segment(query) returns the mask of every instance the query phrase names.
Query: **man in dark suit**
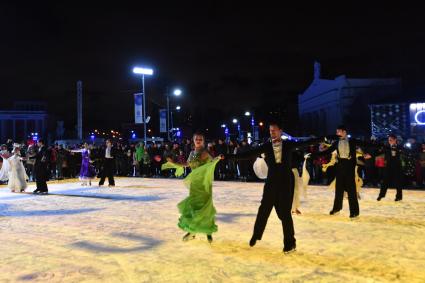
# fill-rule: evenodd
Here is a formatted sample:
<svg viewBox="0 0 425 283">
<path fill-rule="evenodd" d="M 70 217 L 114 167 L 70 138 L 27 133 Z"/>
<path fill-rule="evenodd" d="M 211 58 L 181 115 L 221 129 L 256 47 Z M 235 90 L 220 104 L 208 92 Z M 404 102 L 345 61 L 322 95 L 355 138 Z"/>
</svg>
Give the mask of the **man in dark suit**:
<svg viewBox="0 0 425 283">
<path fill-rule="evenodd" d="M 265 184 L 261 204 L 259 208 L 254 228 L 253 235 L 249 243 L 251 247 L 255 245 L 257 240 L 261 240 L 270 214 L 273 207 L 274 207 L 282 224 L 284 239 L 284 252 L 289 253 L 296 250 L 296 242 L 292 217 L 291 210 L 292 209 L 294 176 L 291 170 L 293 152 L 299 148 L 318 143 L 323 139 L 313 139 L 306 142 L 302 142 L 298 143 L 284 140 L 282 140 L 282 128 L 279 123 L 271 122 L 269 128 L 271 139 L 265 143 L 249 151 L 233 155 L 226 155 L 227 158 L 235 160 L 244 160 L 253 158 L 261 154 L 265 154 L 265 158 L 268 168 L 268 175 Z"/>
<path fill-rule="evenodd" d="M 315 158 L 319 156 L 330 154 L 336 150 L 337 152 L 337 163 L 335 164 L 336 174 L 336 185 L 333 209 L 330 211 L 330 215 L 338 215 L 343 206 L 343 201 L 344 191 L 347 191 L 348 195 L 350 214 L 351 219 L 357 218 L 359 215 L 359 206 L 357 196 L 355 180 L 355 169 L 357 160 L 356 155 L 356 147 L 365 145 L 363 141 L 348 138 L 347 130 L 345 126 L 341 125 L 336 129 L 336 134 L 339 138 L 336 142 L 332 143 L 328 149 L 324 151 L 312 154 L 311 158 Z"/>
<path fill-rule="evenodd" d="M 37 143 L 38 147 L 37 153 L 34 157 L 30 157 L 35 159 L 35 163 L 34 167 L 36 182 L 36 190 L 32 193 L 37 194 L 47 194 L 48 192 L 47 182 L 49 177 L 48 165 L 49 161 L 49 155 L 48 150 L 43 141 L 45 140 L 39 139 Z"/>
<path fill-rule="evenodd" d="M 389 147 L 384 147 L 383 152 L 385 157 L 385 161 L 384 176 L 379 195 L 377 199 L 379 201 L 385 197 L 388 187 L 394 187 L 397 191 L 395 201 L 402 201 L 402 168 L 401 155 L 403 152 L 403 148 L 397 144 L 397 138 L 394 134 L 390 134 L 388 138 Z"/>
<path fill-rule="evenodd" d="M 99 186 L 102 186 L 104 183 L 107 176 L 108 178 L 109 186 L 115 186 L 114 177 L 115 165 L 116 151 L 112 144 L 111 140 L 107 139 L 109 140 L 106 140 L 106 146 L 101 152 L 100 159 L 101 157 L 102 163 L 102 168 L 100 173 L 100 177 Z"/>
</svg>

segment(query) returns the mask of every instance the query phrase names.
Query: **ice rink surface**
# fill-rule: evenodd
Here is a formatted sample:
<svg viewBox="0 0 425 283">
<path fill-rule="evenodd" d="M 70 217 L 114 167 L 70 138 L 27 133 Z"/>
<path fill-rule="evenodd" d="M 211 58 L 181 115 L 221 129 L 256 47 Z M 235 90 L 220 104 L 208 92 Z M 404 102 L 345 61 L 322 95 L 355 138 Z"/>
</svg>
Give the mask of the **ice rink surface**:
<svg viewBox="0 0 425 283">
<path fill-rule="evenodd" d="M 288 255 L 283 255 L 281 224 L 273 210 L 262 241 L 252 248 L 248 245 L 262 193 L 262 183 L 214 182 L 214 201 L 217 211 L 218 232 L 213 235 L 215 241 L 209 245 L 205 235 L 198 235 L 194 241 L 181 242 L 184 232 L 178 229 L 177 222 L 179 216 L 176 206 L 188 193 L 181 180 L 165 179 L 118 178 L 114 188 L 83 187 L 77 182 L 49 183 L 50 195 L 13 194 L 4 186 L 0 187 L 0 282 L 340 282 L 425 282 L 425 191 L 405 191 L 403 202 L 394 203 L 395 190 L 389 190 L 386 199 L 376 202 L 378 191 L 374 189 L 364 189 L 360 203 L 361 214 L 359 220 L 351 221 L 348 216 L 348 201 L 344 200 L 344 211 L 338 216 L 328 216 L 333 202 L 333 192 L 325 187 L 310 186 L 307 196 L 302 202 L 302 216 L 294 216 L 298 252 Z M 27 191 L 35 189 L 32 184 Z"/>
</svg>

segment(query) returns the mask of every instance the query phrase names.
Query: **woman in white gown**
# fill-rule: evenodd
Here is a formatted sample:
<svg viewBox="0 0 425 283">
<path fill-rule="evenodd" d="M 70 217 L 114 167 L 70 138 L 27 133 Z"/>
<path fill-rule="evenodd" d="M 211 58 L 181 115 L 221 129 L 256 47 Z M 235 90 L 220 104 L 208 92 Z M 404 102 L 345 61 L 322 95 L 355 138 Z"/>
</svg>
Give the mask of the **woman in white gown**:
<svg viewBox="0 0 425 283">
<path fill-rule="evenodd" d="M 10 154 L 7 149 L 6 145 L 2 145 L 0 151 L 0 157 L 3 159 L 0 168 L 0 181 L 5 182 L 8 180 L 9 163 L 7 159 L 10 157 Z"/>
<path fill-rule="evenodd" d="M 14 148 L 12 154 L 8 159 L 6 156 L 2 156 L 3 159 L 6 160 L 7 164 L 8 185 L 9 189 L 13 192 L 24 192 L 27 186 L 26 180 L 28 179 L 25 169 L 22 163 L 22 159 L 20 155 L 20 144 L 14 144 Z"/>
</svg>

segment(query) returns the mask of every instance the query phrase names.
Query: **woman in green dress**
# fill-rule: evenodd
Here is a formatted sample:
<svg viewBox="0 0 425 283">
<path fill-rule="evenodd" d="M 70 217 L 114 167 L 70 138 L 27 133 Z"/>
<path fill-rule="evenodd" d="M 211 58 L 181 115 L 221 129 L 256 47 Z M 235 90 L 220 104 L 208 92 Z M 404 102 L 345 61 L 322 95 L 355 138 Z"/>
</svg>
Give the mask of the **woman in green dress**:
<svg viewBox="0 0 425 283">
<path fill-rule="evenodd" d="M 193 137 L 194 145 L 194 150 L 192 150 L 185 164 L 179 164 L 173 163 L 170 159 L 163 167 L 163 169 L 190 167 L 192 171 L 184 180 L 185 185 L 189 188 L 189 196 L 178 204 L 178 208 L 181 215 L 178 223 L 178 227 L 187 232 L 183 237 L 183 241 L 188 241 L 194 239 L 197 233 L 206 234 L 209 242 L 212 243 L 212 233 L 217 232 L 217 226 L 215 220 L 216 211 L 213 204 L 212 193 L 212 184 L 214 177 L 214 170 L 217 163 L 222 157 L 213 159 L 206 149 L 204 135 L 196 132 Z M 182 170 L 175 170 L 177 172 Z"/>
</svg>

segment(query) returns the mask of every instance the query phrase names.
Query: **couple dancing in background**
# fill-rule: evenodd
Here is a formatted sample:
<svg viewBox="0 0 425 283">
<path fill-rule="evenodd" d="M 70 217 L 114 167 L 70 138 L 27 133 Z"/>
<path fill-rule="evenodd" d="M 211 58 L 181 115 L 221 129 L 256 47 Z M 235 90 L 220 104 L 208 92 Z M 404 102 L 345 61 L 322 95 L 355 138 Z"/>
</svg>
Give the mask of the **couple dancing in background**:
<svg viewBox="0 0 425 283">
<path fill-rule="evenodd" d="M 11 155 L 4 150 L 0 155 L 3 159 L 3 164 L 0 173 L 0 180 L 4 181 L 8 181 L 8 186 L 12 192 L 23 192 L 26 190 L 28 177 L 22 162 L 23 159 L 20 154 L 21 146 L 18 144 L 14 144 L 13 151 Z M 43 140 L 39 139 L 37 143 L 38 148 L 36 154 L 30 158 L 35 160 L 34 168 L 36 183 L 36 190 L 33 191 L 34 194 L 48 194 L 48 189 L 47 182 L 49 178 L 49 171 L 48 167 L 49 159 L 49 154 Z M 113 186 L 115 185 L 113 176 L 115 151 L 110 140 L 107 140 L 106 147 L 102 153 L 104 158 L 103 169 L 100 174 L 101 179 L 100 180 L 99 185 L 103 185 L 106 177 L 108 177 L 109 185 Z M 73 152 L 80 152 L 82 155 L 82 163 L 80 173 L 80 180 L 83 182 L 82 185 L 91 185 L 91 181 L 95 176 L 96 174 L 90 158 L 91 150 L 86 142 L 81 150 L 73 150 Z"/>
<path fill-rule="evenodd" d="M 21 146 L 18 144 L 14 144 L 12 154 L 10 155 L 3 152 L 1 156 L 3 159 L 3 165 L 0 171 L 0 179 L 8 182 L 8 186 L 12 192 L 26 192 L 28 176 L 22 163 L 23 159 L 20 154 Z M 30 158 L 35 160 L 34 168 L 36 181 L 36 190 L 32 193 L 37 194 L 48 194 L 47 182 L 49 174 L 47 165 L 48 163 L 48 151 L 44 145 L 44 141 L 41 139 L 37 141 L 38 147 L 37 154 Z"/>
<path fill-rule="evenodd" d="M 117 154 L 115 147 L 112 146 L 112 142 L 108 139 L 106 142 L 106 146 L 100 153 L 100 158 L 102 162 L 102 167 L 99 174 L 100 179 L 99 186 L 104 185 L 105 179 L 108 178 L 108 182 L 110 187 L 115 186 L 114 174 L 115 168 L 115 161 Z M 76 150 L 71 151 L 81 153 L 82 157 L 81 167 L 80 172 L 79 178 L 82 182 L 82 186 L 91 186 L 91 181 L 96 177 L 96 173 L 95 169 L 93 165 L 92 156 L 93 155 L 92 150 L 88 144 L 89 143 L 84 143 L 82 149 Z"/>
<path fill-rule="evenodd" d="M 10 155 L 3 152 L 1 156 L 3 159 L 3 165 L 0 171 L 0 180 L 8 180 L 8 186 L 12 192 L 26 192 L 28 177 L 22 162 L 23 159 L 20 153 L 22 147 L 18 144 L 14 144 L 12 154 Z M 29 159 L 35 159 L 34 169 L 36 182 L 36 190 L 32 192 L 35 194 L 47 194 L 48 192 L 47 181 L 49 177 L 48 163 L 49 159 L 48 151 L 42 139 L 39 139 L 37 143 L 38 147 L 37 153 Z"/>
</svg>

